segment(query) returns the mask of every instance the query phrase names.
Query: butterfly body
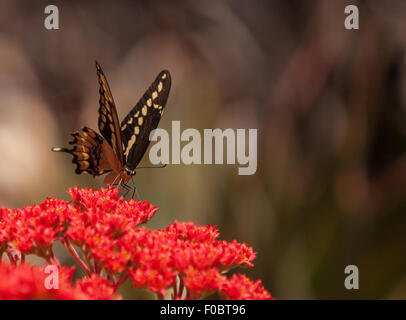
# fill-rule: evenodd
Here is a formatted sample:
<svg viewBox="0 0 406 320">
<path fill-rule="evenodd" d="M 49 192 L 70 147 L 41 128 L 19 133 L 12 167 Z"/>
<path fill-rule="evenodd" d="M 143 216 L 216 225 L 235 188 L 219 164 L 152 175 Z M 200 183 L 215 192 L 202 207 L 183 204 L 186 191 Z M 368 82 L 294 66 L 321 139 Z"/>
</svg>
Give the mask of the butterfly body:
<svg viewBox="0 0 406 320">
<path fill-rule="evenodd" d="M 101 135 L 90 128 L 84 127 L 79 131 L 72 133 L 73 141 L 69 142 L 74 147 L 70 149 L 55 146 L 51 151 L 70 153 L 73 157 L 72 162 L 77 166 L 75 172 L 79 174 L 84 172 L 96 176 L 109 173 L 104 180 L 104 184 L 126 184 L 136 173 L 136 168 L 148 148 L 150 132 L 157 127 L 166 104 L 171 86 L 171 78 L 169 72 L 165 70 L 160 73 L 139 101 L 120 124 L 112 94 L 106 78 L 99 64 L 96 61 L 96 66 L 99 83 L 99 114 L 98 125 Z"/>
</svg>

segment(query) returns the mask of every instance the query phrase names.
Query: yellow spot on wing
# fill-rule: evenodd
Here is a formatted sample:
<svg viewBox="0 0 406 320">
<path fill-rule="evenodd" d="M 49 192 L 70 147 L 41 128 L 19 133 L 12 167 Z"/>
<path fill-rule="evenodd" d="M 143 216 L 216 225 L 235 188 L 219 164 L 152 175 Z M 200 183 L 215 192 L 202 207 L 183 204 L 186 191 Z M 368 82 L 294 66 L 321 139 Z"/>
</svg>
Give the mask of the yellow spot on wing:
<svg viewBox="0 0 406 320">
<path fill-rule="evenodd" d="M 142 126 L 143 122 L 143 117 L 139 117 L 138 120 L 138 125 L 141 126 Z"/>
<path fill-rule="evenodd" d="M 165 79 L 167 77 L 166 74 L 163 74 L 162 77 L 162 79 Z"/>
<path fill-rule="evenodd" d="M 111 136 L 111 141 L 113 149 L 115 150 L 116 148 L 116 138 L 114 134 Z"/>
<path fill-rule="evenodd" d="M 152 94 L 152 99 L 155 100 L 157 98 L 158 94 L 155 90 Z"/>
<path fill-rule="evenodd" d="M 160 92 L 161 92 L 163 88 L 163 83 L 160 81 L 157 88 L 159 93 Z"/>
<path fill-rule="evenodd" d="M 134 134 L 137 135 L 139 134 L 139 127 L 137 126 L 135 126 L 134 130 Z"/>
<path fill-rule="evenodd" d="M 108 119 L 109 117 L 110 122 L 114 122 L 113 121 L 111 114 L 108 114 Z"/>
<path fill-rule="evenodd" d="M 91 130 L 88 130 L 86 131 L 91 137 L 96 138 L 96 134 Z"/>
<path fill-rule="evenodd" d="M 160 107 L 159 106 L 158 104 L 154 104 L 154 108 L 156 109 Z"/>
<path fill-rule="evenodd" d="M 130 150 L 131 150 L 132 147 L 136 140 L 136 135 L 133 135 L 129 141 L 126 149 L 124 153 L 127 159 Z"/>
<path fill-rule="evenodd" d="M 83 169 L 81 170 L 89 168 L 90 164 L 88 161 L 79 161 L 80 165 L 80 169 Z"/>
<path fill-rule="evenodd" d="M 127 125 L 125 123 L 121 128 L 122 131 L 125 130 Z"/>
<path fill-rule="evenodd" d="M 142 115 L 145 116 L 147 115 L 147 107 L 144 105 L 142 109 Z"/>
<path fill-rule="evenodd" d="M 152 105 L 152 101 L 150 97 L 147 101 L 148 108 L 149 107 L 153 106 Z"/>
<path fill-rule="evenodd" d="M 131 124 L 132 124 L 133 120 L 133 118 L 129 118 L 131 119 L 126 123 Z"/>
</svg>

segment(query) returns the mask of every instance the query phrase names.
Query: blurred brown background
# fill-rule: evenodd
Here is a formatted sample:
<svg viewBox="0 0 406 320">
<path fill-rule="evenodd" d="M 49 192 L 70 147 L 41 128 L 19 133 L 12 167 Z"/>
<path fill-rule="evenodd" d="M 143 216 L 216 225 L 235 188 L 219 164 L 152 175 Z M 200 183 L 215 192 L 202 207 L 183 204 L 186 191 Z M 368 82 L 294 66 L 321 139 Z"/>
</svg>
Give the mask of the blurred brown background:
<svg viewBox="0 0 406 320">
<path fill-rule="evenodd" d="M 67 197 L 64 190 L 75 185 L 100 187 L 102 179 L 76 175 L 69 155 L 50 153 L 51 146 L 66 146 L 72 132 L 84 125 L 97 128 L 98 89 L 94 60 L 100 62 L 109 80 L 121 120 L 135 104 L 160 70 L 167 69 L 172 73 L 173 86 L 160 127 L 171 131 L 171 120 L 181 120 L 181 130 L 188 128 L 258 128 L 258 170 L 254 176 L 238 176 L 236 165 L 171 165 L 163 169 L 139 170 L 135 179 L 141 197 L 160 207 L 150 226 L 154 228 L 163 227 L 176 220 L 219 225 L 222 238 L 249 243 L 258 253 L 254 269 L 239 270 L 256 279 L 262 279 L 267 289 L 278 299 L 359 298 L 406 298 L 406 115 L 406 1 L 284 1 L 88 1 L 9 1 L 0 0 L 0 206 L 18 207 L 39 202 L 47 196 Z M 344 7 L 349 4 L 357 4 L 360 11 L 360 29 L 349 31 L 344 28 Z M 349 291 L 344 288 L 344 267 L 350 264 L 358 265 L 360 272 L 360 289 Z M 57 5 L 60 13 L 60 30 L 44 29 L 44 7 L 49 4 Z M 141 164 L 148 165 L 147 155 Z"/>
</svg>

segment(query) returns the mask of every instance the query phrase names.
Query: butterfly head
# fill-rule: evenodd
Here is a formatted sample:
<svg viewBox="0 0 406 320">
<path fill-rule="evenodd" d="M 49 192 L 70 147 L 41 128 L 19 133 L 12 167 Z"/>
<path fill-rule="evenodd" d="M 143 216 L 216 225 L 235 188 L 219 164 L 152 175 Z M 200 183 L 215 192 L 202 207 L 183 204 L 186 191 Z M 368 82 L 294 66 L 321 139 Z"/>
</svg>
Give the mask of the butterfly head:
<svg viewBox="0 0 406 320">
<path fill-rule="evenodd" d="M 133 170 L 132 170 L 127 166 L 125 165 L 123 169 L 126 174 L 131 176 L 131 177 L 135 175 L 136 173 L 135 169 Z"/>
</svg>

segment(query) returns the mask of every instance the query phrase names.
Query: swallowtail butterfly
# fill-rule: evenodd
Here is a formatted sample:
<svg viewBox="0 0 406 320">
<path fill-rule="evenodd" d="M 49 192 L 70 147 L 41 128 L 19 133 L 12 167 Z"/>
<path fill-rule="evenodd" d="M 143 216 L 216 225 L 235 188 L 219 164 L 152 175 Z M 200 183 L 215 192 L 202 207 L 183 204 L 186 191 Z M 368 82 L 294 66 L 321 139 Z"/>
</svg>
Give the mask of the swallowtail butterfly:
<svg viewBox="0 0 406 320">
<path fill-rule="evenodd" d="M 76 164 L 76 173 L 80 174 L 84 172 L 96 176 L 109 173 L 104 180 L 105 184 L 125 184 L 136 174 L 135 170 L 146 151 L 150 142 L 149 137 L 151 131 L 157 127 L 162 115 L 169 95 L 171 84 L 170 73 L 165 70 L 160 73 L 139 101 L 119 125 L 117 111 L 109 85 L 100 65 L 96 62 L 96 66 L 100 92 L 98 125 L 101 135 L 90 128 L 84 127 L 79 131 L 72 133 L 73 141 L 69 142 L 74 147 L 70 149 L 59 147 L 52 148 L 52 151 L 70 153 L 73 157 L 72 163 Z"/>
</svg>

